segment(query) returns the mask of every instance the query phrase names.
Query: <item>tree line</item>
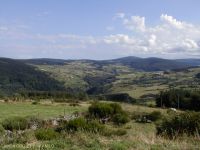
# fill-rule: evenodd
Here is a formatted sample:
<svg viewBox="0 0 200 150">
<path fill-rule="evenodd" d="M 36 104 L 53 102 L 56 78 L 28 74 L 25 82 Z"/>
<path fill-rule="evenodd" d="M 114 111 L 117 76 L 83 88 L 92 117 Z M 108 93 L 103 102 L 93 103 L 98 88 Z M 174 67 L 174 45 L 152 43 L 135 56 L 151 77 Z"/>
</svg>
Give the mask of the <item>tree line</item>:
<svg viewBox="0 0 200 150">
<path fill-rule="evenodd" d="M 192 110 L 199 111 L 200 109 L 200 91 L 194 91 L 179 89 L 171 89 L 169 90 L 160 92 L 156 99 L 156 106 L 159 107 L 170 107 L 179 109 L 188 110 Z"/>
</svg>

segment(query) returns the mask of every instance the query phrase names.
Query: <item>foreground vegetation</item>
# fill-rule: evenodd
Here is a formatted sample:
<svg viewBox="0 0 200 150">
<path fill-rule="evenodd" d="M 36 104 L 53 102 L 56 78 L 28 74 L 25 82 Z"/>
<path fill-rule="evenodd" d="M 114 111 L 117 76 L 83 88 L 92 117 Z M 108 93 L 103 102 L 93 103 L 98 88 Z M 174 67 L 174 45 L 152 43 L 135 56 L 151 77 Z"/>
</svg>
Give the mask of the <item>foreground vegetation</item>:
<svg viewBox="0 0 200 150">
<path fill-rule="evenodd" d="M 187 116 L 193 116 L 193 112 L 186 113 L 188 112 L 177 111 L 175 112 L 171 110 L 121 103 L 113 103 L 107 102 L 103 103 L 89 102 L 80 102 L 73 106 L 72 103 L 53 103 L 40 101 L 36 104 L 29 102 L 2 102 L 0 103 L 1 119 L 0 134 L 3 135 L 7 132 L 6 136 L 1 136 L 0 141 L 1 149 L 10 150 L 14 150 L 31 149 L 35 150 L 40 149 L 52 150 L 69 149 L 108 149 L 115 150 L 138 149 L 198 149 L 200 146 L 200 141 L 199 136 L 196 131 L 200 129 L 198 119 L 200 115 L 199 113 L 194 113 L 194 117 L 190 120 L 196 120 L 196 126 L 190 126 L 193 125 L 186 121 Z M 184 131 L 191 131 L 182 126 L 182 133 L 180 129 L 181 136 L 177 136 L 177 131 L 172 135 L 169 131 L 170 135 L 163 134 L 166 129 L 176 128 L 176 121 L 177 125 L 181 123 L 184 124 L 191 129 L 197 129 L 191 134 Z M 77 117 L 69 120 L 62 120 L 58 125 L 54 126 L 48 121 L 56 118 L 60 115 L 61 119 L 64 115 L 69 116 L 71 115 L 76 113 Z M 38 128 L 35 129 L 30 126 L 33 122 L 38 124 Z M 6 129 L 11 131 L 11 132 L 4 131 Z M 12 132 L 12 136 L 8 135 Z M 39 117 L 37 114 L 39 111 Z M 173 126 L 170 126 L 170 122 Z"/>
</svg>

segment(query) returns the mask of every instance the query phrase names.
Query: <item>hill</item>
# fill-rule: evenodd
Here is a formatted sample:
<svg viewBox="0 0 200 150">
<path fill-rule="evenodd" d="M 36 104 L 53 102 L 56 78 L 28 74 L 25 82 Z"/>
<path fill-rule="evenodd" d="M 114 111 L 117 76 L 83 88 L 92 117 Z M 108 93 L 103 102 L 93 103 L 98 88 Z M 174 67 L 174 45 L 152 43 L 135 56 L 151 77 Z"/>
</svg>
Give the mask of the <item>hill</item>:
<svg viewBox="0 0 200 150">
<path fill-rule="evenodd" d="M 186 60 L 172 60 L 157 58 L 124 57 L 124 58 L 109 60 L 74 60 L 52 59 L 45 58 L 39 59 L 17 60 L 4 58 L 0 58 L 0 87 L 1 93 L 14 93 L 18 91 L 62 91 L 66 89 L 72 92 L 82 92 L 91 95 L 119 93 L 127 93 L 136 98 L 149 97 L 149 95 L 153 96 L 160 91 L 171 87 L 196 88 L 200 85 L 199 81 L 196 77 L 199 72 L 199 68 L 194 66 L 198 66 L 198 61 L 194 59 Z"/>
<path fill-rule="evenodd" d="M 178 62 L 187 64 L 191 66 L 200 66 L 200 59 L 177 59 L 179 60 L 175 60 Z"/>
<path fill-rule="evenodd" d="M 23 60 L 23 62 L 32 64 L 37 65 L 63 65 L 67 63 L 74 62 L 90 63 L 99 68 L 101 68 L 106 65 L 117 65 L 117 64 L 129 67 L 133 69 L 139 70 L 142 71 L 163 71 L 177 69 L 188 68 L 186 67 L 196 66 L 200 65 L 200 60 L 198 59 L 173 59 L 175 60 L 158 58 L 153 57 L 147 58 L 142 58 L 131 56 L 128 57 L 125 57 L 117 59 L 107 60 L 98 60 L 100 61 L 94 60 L 73 60 L 53 59 L 44 58 L 40 59 L 35 59 Z"/>
<path fill-rule="evenodd" d="M 35 91 L 48 91 L 61 90 L 65 90 L 64 86 L 59 82 L 49 76 L 49 74 L 45 73 L 30 65 L 28 65 L 18 60 L 16 60 L 5 58 L 0 58 L 0 90 L 1 94 L 12 94 L 16 92 L 22 91 L 26 91 L 30 90 Z"/>
<path fill-rule="evenodd" d="M 135 69 L 139 70 L 148 71 L 160 71 L 176 69 L 181 68 L 185 68 L 193 64 L 190 64 L 190 65 L 184 62 L 179 62 L 175 60 L 164 59 L 151 57 L 152 58 L 147 58 L 129 57 L 125 57 L 123 58 L 117 59 L 110 61 L 114 63 L 119 63 L 123 65 L 128 66 Z"/>
</svg>

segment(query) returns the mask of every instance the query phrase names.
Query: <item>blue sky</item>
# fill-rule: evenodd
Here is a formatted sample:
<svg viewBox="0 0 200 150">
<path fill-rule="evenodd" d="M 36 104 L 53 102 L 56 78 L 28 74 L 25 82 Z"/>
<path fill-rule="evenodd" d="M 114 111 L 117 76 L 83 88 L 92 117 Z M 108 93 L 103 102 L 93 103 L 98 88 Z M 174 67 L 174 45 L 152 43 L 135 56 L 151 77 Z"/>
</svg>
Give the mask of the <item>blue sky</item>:
<svg viewBox="0 0 200 150">
<path fill-rule="evenodd" d="M 200 0 L 110 0 L 0 0 L 0 57 L 23 58 L 48 58 L 79 59 L 83 58 L 92 59 L 107 59 L 128 56 L 151 57 L 176 58 L 200 58 L 200 8 Z"/>
</svg>

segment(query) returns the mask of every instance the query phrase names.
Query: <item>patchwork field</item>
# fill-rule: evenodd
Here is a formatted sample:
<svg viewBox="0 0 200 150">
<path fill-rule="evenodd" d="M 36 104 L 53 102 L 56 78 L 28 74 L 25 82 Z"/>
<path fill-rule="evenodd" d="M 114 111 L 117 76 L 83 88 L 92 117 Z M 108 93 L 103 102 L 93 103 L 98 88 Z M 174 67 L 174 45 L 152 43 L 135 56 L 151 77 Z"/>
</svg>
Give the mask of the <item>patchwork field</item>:
<svg viewBox="0 0 200 150">
<path fill-rule="evenodd" d="M 78 62 L 74 61 L 76 62 L 69 63 L 62 65 L 36 65 L 40 70 L 48 73 L 54 78 L 64 83 L 67 88 L 78 89 L 84 91 L 84 92 L 90 89 L 100 89 L 94 94 L 116 93 L 120 93 L 122 92 L 130 94 L 133 98 L 139 99 L 146 95 L 153 94 L 157 94 L 161 91 L 171 88 L 196 89 L 200 88 L 200 80 L 194 77 L 200 72 L 200 68 L 198 67 L 194 68 L 170 71 L 161 71 L 147 72 L 135 70 L 128 67 L 117 64 L 113 65 L 107 64 L 109 65 L 104 65 L 100 68 L 91 63 L 82 62 Z"/>
</svg>

